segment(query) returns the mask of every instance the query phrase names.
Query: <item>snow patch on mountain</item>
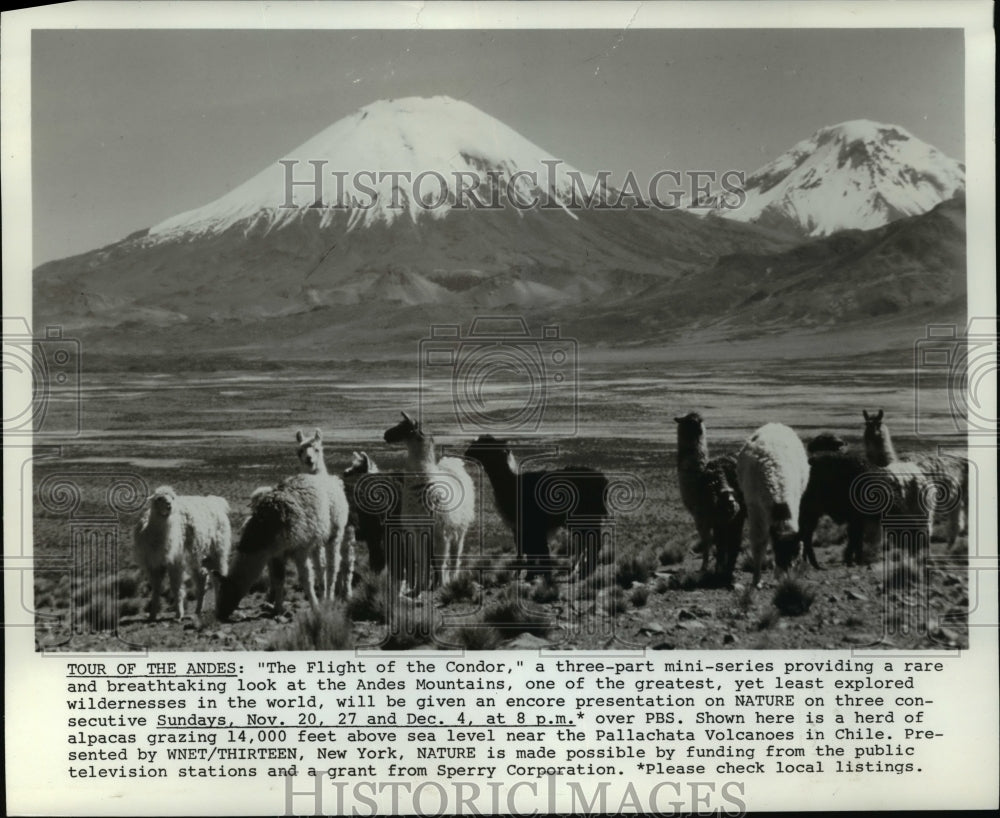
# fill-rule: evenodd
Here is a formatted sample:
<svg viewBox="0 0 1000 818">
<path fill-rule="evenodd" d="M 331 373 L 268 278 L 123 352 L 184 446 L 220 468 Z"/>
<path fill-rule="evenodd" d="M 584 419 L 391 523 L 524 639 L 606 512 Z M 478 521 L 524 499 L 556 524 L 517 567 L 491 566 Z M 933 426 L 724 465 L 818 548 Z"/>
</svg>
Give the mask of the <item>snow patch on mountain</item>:
<svg viewBox="0 0 1000 818">
<path fill-rule="evenodd" d="M 303 184 L 286 185 L 286 167 L 278 160 L 241 185 L 207 205 L 171 217 L 149 229 L 152 240 L 222 232 L 238 224 L 244 231 L 277 229 L 301 218 L 310 209 L 321 209 L 321 228 L 332 224 L 337 214 L 346 214 L 347 231 L 381 222 L 387 225 L 407 216 L 414 223 L 424 217 L 445 218 L 450 205 L 426 207 L 436 201 L 456 202 L 461 185 L 466 206 L 474 207 L 469 195 L 486 204 L 493 202 L 492 186 L 514 191 L 522 204 L 536 199 L 577 218 L 566 206 L 573 194 L 574 176 L 589 191 L 596 181 L 546 152 L 503 123 L 466 102 L 439 96 L 377 101 L 340 120 L 288 153 L 283 159 L 292 164 L 290 178 Z M 321 186 L 317 197 L 315 167 L 320 167 Z"/>
<path fill-rule="evenodd" d="M 965 166 L 927 144 L 902 127 L 861 119 L 823 128 L 749 176 L 744 189 L 747 195 L 745 204 L 737 209 L 713 211 L 717 215 L 743 222 L 754 222 L 772 226 L 793 226 L 811 236 L 824 236 L 843 229 L 872 229 L 904 217 L 924 213 L 965 189 Z"/>
</svg>

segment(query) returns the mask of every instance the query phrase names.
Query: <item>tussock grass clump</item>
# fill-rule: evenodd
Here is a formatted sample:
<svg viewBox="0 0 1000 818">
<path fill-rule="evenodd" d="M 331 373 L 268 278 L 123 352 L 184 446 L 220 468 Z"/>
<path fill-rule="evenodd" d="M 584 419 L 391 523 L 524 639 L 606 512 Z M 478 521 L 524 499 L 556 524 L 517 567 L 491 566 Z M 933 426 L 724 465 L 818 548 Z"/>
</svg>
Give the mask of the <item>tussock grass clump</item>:
<svg viewBox="0 0 1000 818">
<path fill-rule="evenodd" d="M 349 647 L 351 642 L 351 626 L 341 605 L 325 600 L 318 609 L 309 608 L 298 616 L 292 624 L 281 629 L 273 635 L 266 646 L 266 650 L 277 651 L 316 650 L 340 650 Z"/>
<path fill-rule="evenodd" d="M 541 636 L 549 630 L 549 623 L 539 615 L 535 615 L 525 607 L 529 594 L 523 586 L 510 587 L 484 611 L 483 622 L 497 629 L 505 639 L 523 632 Z"/>
<path fill-rule="evenodd" d="M 530 595 L 530 599 L 534 602 L 540 604 L 546 604 L 558 601 L 560 596 L 558 586 L 552 581 L 551 577 L 539 577 L 532 582 Z"/>
<path fill-rule="evenodd" d="M 493 650 L 497 649 L 502 639 L 501 635 L 495 628 L 486 626 L 473 626 L 469 625 L 452 630 L 446 634 L 446 642 L 450 645 L 458 645 L 467 650 L 475 651 L 482 650 Z"/>
<path fill-rule="evenodd" d="M 78 582 L 72 586 L 71 599 L 81 625 L 95 631 L 115 630 L 121 617 L 138 613 L 143 607 L 142 602 L 138 597 L 140 589 L 140 577 L 135 570 L 123 570 L 114 575 L 108 575 L 97 578 L 88 583 Z M 71 584 L 67 581 L 67 588 Z"/>
<path fill-rule="evenodd" d="M 627 601 L 624 590 L 618 586 L 608 590 L 604 593 L 602 602 L 604 611 L 610 616 L 617 616 L 626 610 L 627 606 Z"/>
<path fill-rule="evenodd" d="M 776 609 L 782 614 L 788 616 L 799 616 L 805 614 L 810 608 L 815 598 L 815 591 L 796 577 L 785 577 L 777 587 L 772 601 Z"/>
<path fill-rule="evenodd" d="M 650 592 L 648 586 L 644 585 L 636 585 L 631 591 L 629 595 L 629 600 L 633 607 L 639 608 L 646 605 Z"/>
<path fill-rule="evenodd" d="M 470 574 L 464 573 L 453 578 L 443 585 L 439 593 L 438 598 L 442 605 L 446 606 L 458 601 L 465 600 L 475 600 L 477 596 L 477 588 Z"/>
<path fill-rule="evenodd" d="M 757 630 L 767 630 L 775 626 L 781 618 L 781 613 L 773 606 L 766 609 L 757 623 Z"/>
<path fill-rule="evenodd" d="M 369 573 L 363 575 L 361 581 L 354 587 L 351 598 L 347 601 L 347 613 L 352 621 L 372 621 L 378 623 L 384 623 L 386 618 L 386 603 L 385 586 L 386 580 L 384 576 L 373 576 Z"/>
<path fill-rule="evenodd" d="M 502 588 L 510 585 L 515 580 L 515 574 L 511 569 L 502 567 L 489 572 L 484 575 L 484 586 L 490 588 Z"/>
<path fill-rule="evenodd" d="M 658 576 L 654 586 L 654 591 L 658 594 L 664 594 L 670 589 L 671 585 L 670 581 L 665 576 Z"/>
<path fill-rule="evenodd" d="M 660 565 L 666 566 L 679 564 L 683 562 L 685 557 L 685 549 L 683 545 L 679 543 L 673 543 L 660 548 L 657 555 Z"/>
<path fill-rule="evenodd" d="M 641 552 L 621 559 L 618 563 L 615 570 L 615 581 L 618 586 L 624 589 L 630 589 L 634 583 L 644 583 L 653 575 L 655 563 L 648 552 Z"/>
</svg>

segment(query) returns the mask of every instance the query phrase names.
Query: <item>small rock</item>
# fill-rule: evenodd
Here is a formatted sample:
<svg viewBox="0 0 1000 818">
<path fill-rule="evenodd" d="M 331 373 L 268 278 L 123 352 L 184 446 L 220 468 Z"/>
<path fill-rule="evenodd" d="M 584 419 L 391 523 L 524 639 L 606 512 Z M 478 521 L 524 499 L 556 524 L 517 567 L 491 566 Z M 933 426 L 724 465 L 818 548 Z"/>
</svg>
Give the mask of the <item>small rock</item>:
<svg viewBox="0 0 1000 818">
<path fill-rule="evenodd" d="M 522 633 L 504 645 L 505 648 L 514 649 L 533 649 L 535 650 L 549 647 L 550 643 L 544 639 L 529 633 Z"/>
<path fill-rule="evenodd" d="M 859 632 L 848 634 L 844 637 L 845 641 L 852 644 L 867 645 L 875 644 L 877 641 L 873 635 L 867 633 Z"/>
<path fill-rule="evenodd" d="M 867 601 L 868 597 L 863 594 L 852 589 L 848 589 L 846 592 L 846 596 L 850 599 L 861 601 Z"/>
<path fill-rule="evenodd" d="M 678 621 L 688 620 L 692 620 L 697 618 L 696 614 L 690 610 L 683 608 L 678 611 Z"/>
<path fill-rule="evenodd" d="M 667 642 L 662 642 L 657 644 L 652 647 L 653 650 L 674 650 L 675 648 L 674 644 Z"/>
<path fill-rule="evenodd" d="M 651 621 L 645 621 L 639 628 L 638 632 L 641 634 L 653 635 L 657 634 L 661 634 L 665 632 L 665 628 L 659 623 Z"/>
<path fill-rule="evenodd" d="M 737 641 L 735 636 L 732 633 L 726 632 L 723 637 L 723 644 L 732 644 Z"/>
</svg>

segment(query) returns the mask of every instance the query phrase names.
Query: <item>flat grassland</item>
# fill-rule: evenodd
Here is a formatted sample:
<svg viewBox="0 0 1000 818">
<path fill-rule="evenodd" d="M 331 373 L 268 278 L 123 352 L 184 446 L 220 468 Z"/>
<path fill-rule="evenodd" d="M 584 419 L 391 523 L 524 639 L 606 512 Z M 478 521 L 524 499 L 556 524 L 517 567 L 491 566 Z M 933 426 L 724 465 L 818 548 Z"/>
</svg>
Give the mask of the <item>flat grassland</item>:
<svg viewBox="0 0 1000 818">
<path fill-rule="evenodd" d="M 228 498 L 237 533 L 253 490 L 297 472 L 294 430 L 323 429 L 329 471 L 342 472 L 356 449 L 368 452 L 384 470 L 402 467 L 402 452 L 382 443 L 382 434 L 404 410 L 421 415 L 443 454 L 461 453 L 478 432 L 456 420 L 454 394 L 447 378 L 421 380 L 412 363 L 245 364 L 222 360 L 164 360 L 142 366 L 99 363 L 86 371 L 79 407 L 53 407 L 58 412 L 82 412 L 82 433 L 72 437 L 37 437 L 32 479 L 35 574 L 33 590 L 37 646 L 44 650 L 220 650 L 382 648 L 738 649 L 951 648 L 968 645 L 967 535 L 951 549 L 936 535 L 926 569 L 904 556 L 873 553 L 871 565 L 848 567 L 843 560 L 844 530 L 825 519 L 816 535 L 816 551 L 824 570 L 805 570 L 792 586 L 778 584 L 769 570 L 762 589 L 752 590 L 744 551 L 733 587 L 712 587 L 699 579 L 693 522 L 680 502 L 675 467 L 675 416 L 696 409 L 706 418 L 712 454 L 736 450 L 753 430 L 769 420 L 789 424 L 806 441 L 820 431 L 835 431 L 860 450 L 861 409 L 883 408 L 900 454 L 961 449 L 943 376 L 915 391 L 912 370 L 866 357 L 820 364 L 814 361 L 643 364 L 582 367 L 569 383 L 543 386 L 545 405 L 538 427 L 510 433 L 513 450 L 535 464 L 590 466 L 641 484 L 642 502 L 609 525 L 613 543 L 585 582 L 557 572 L 554 584 L 526 584 L 512 568 L 514 540 L 495 512 L 491 486 L 473 463 L 480 522 L 468 536 L 469 576 L 395 612 L 430 624 L 430 637 L 388 633 L 384 574 L 373 577 L 361 543 L 352 600 L 311 614 L 290 570 L 284 615 L 273 617 L 265 604 L 266 576 L 256 583 L 228 624 L 215 621 L 211 590 L 202 616 L 177 622 L 166 603 L 157 622 L 147 622 L 148 587 L 132 556 L 132 531 L 145 492 L 167 483 L 183 494 L 215 494 Z M 116 513 L 107 508 L 108 490 L 124 481 L 140 487 L 130 507 Z M 59 499 L 58 486 L 71 484 L 73 500 Z M 100 546 L 78 533 L 100 529 Z M 516 410 L 520 393 L 512 386 L 507 408 Z M 975 534 L 975 502 L 969 528 Z"/>
</svg>

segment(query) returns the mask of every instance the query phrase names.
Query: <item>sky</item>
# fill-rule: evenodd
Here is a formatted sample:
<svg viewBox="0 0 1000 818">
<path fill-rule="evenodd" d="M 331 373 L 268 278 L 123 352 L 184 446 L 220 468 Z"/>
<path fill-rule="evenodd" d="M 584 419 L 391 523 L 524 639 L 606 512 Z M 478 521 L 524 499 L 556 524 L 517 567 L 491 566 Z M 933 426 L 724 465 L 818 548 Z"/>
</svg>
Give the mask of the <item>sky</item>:
<svg viewBox="0 0 1000 818">
<path fill-rule="evenodd" d="M 31 53 L 33 265 L 97 248 L 223 195 L 337 120 L 378 99 L 442 94 L 466 101 L 502 121 L 544 149 L 583 171 L 612 170 L 612 183 L 631 171 L 644 180 L 660 170 L 755 170 L 819 128 L 859 117 L 899 125 L 953 157 L 964 161 L 963 40 L 961 29 L 517 30 L 473 31 L 75 30 L 35 30 Z"/>
</svg>

